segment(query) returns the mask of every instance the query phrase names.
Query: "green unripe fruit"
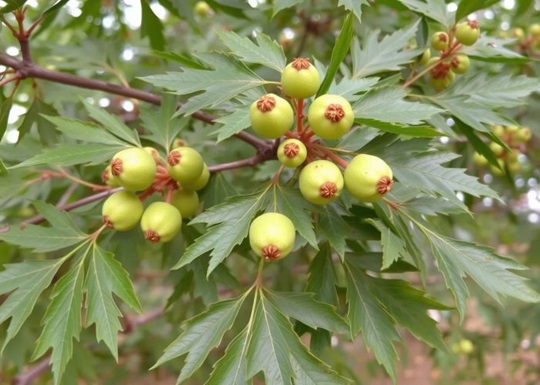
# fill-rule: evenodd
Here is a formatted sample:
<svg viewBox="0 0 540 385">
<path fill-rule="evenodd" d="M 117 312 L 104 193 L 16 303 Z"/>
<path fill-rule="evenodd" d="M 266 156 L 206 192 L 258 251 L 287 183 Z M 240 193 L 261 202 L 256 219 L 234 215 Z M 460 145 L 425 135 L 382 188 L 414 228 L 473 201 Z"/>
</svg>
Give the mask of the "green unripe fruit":
<svg viewBox="0 0 540 385">
<path fill-rule="evenodd" d="M 186 140 L 179 138 L 175 138 L 172 145 L 172 148 L 184 147 L 188 147 L 188 144 Z"/>
<path fill-rule="evenodd" d="M 508 125 L 505 130 L 507 134 L 513 135 L 519 131 L 520 127 L 516 125 Z"/>
<path fill-rule="evenodd" d="M 198 1 L 194 6 L 194 11 L 197 16 L 201 18 L 205 18 L 213 15 L 213 11 L 212 9 L 207 2 L 203 1 Z"/>
<path fill-rule="evenodd" d="M 428 64 L 429 62 L 431 57 L 431 53 L 430 49 L 426 49 L 422 54 L 419 59 L 419 64 L 423 66 L 429 65 Z"/>
<path fill-rule="evenodd" d="M 155 176 L 157 168 L 153 157 L 148 152 L 141 148 L 133 147 L 121 151 L 116 154 L 111 161 L 111 173 L 117 180 L 119 185 L 128 190 L 134 191 L 143 190 L 151 186 Z"/>
<path fill-rule="evenodd" d="M 107 185 L 111 187 L 118 187 L 120 186 L 119 182 L 116 177 L 112 174 L 111 166 L 110 164 L 102 171 L 101 176 L 102 182 Z"/>
<path fill-rule="evenodd" d="M 540 37 L 540 24 L 538 23 L 533 23 L 535 24 L 531 24 L 528 29 L 529 32 L 532 36 L 537 38 Z"/>
<path fill-rule="evenodd" d="M 459 74 L 463 74 L 467 72 L 470 66 L 470 60 L 468 56 L 464 54 L 458 54 L 452 58 L 451 63 L 451 68 L 454 73 Z"/>
<path fill-rule="evenodd" d="M 504 148 L 500 145 L 497 143 L 492 142 L 492 143 L 489 144 L 489 148 L 490 148 L 496 157 L 501 156 L 504 152 Z"/>
<path fill-rule="evenodd" d="M 297 167 L 301 165 L 305 160 L 307 156 L 307 151 L 306 147 L 303 142 L 297 139 L 287 139 L 280 143 L 277 152 L 277 156 L 280 163 L 288 167 Z"/>
<path fill-rule="evenodd" d="M 182 218 L 179 210 L 171 204 L 164 202 L 153 202 L 143 212 L 140 222 L 144 237 L 148 240 L 154 243 L 161 242 L 168 242 L 174 238 L 181 228 L 182 222 Z"/>
<path fill-rule="evenodd" d="M 480 35 L 480 32 L 477 21 L 473 20 L 469 20 L 465 22 L 458 23 L 455 28 L 455 37 L 461 44 L 469 46 L 474 44 L 478 39 Z"/>
<path fill-rule="evenodd" d="M 150 154 L 153 158 L 156 164 L 156 165 L 160 163 L 160 157 L 159 153 L 155 148 L 147 146 L 148 147 L 143 147 L 144 150 Z"/>
<path fill-rule="evenodd" d="M 251 104 L 250 109 L 250 120 L 253 130 L 260 136 L 264 138 L 273 139 L 281 137 L 290 129 L 294 122 L 294 113 L 290 104 L 284 99 L 274 94 L 270 93 L 260 98 Z"/>
<path fill-rule="evenodd" d="M 448 70 L 445 75 L 444 75 L 440 77 L 434 77 L 432 73 L 430 73 L 431 77 L 430 75 L 429 81 L 432 86 L 438 91 L 441 91 L 445 89 L 450 86 L 453 82 L 455 78 L 455 73 L 449 70 Z"/>
<path fill-rule="evenodd" d="M 490 172 L 495 176 L 502 176 L 504 173 L 505 163 L 504 159 L 498 159 L 498 163 L 500 168 L 490 165 Z"/>
<path fill-rule="evenodd" d="M 349 131 L 353 124 L 354 120 L 354 114 L 350 104 L 344 97 L 337 95 L 327 94 L 316 98 L 310 106 L 308 112 L 308 121 L 311 128 L 318 136 L 324 139 L 335 139 L 339 138 Z"/>
<path fill-rule="evenodd" d="M 190 189 L 194 191 L 198 191 L 204 188 L 208 183 L 210 177 L 210 173 L 208 168 L 206 164 L 204 164 L 202 173 L 196 181 L 192 183 L 184 185 L 185 188 Z"/>
<path fill-rule="evenodd" d="M 521 40 L 525 37 L 525 32 L 522 28 L 518 27 L 516 27 L 512 29 L 512 35 L 513 37 L 518 39 Z"/>
<path fill-rule="evenodd" d="M 327 204 L 337 199 L 343 190 L 344 183 L 343 176 L 339 168 L 332 162 L 325 160 L 318 160 L 310 163 L 304 167 L 300 173 L 299 180 L 299 186 L 301 193 L 306 200 L 312 203 L 320 205 Z"/>
<path fill-rule="evenodd" d="M 102 219 L 104 224 L 108 227 L 120 231 L 124 231 L 132 229 L 140 220 L 143 213 L 143 204 L 139 198 L 131 191 L 122 190 L 113 194 L 106 199 L 102 207 Z"/>
<path fill-rule="evenodd" d="M 383 198 L 386 193 L 391 190 L 393 182 L 393 174 L 391 169 L 386 162 L 375 156 L 364 154 L 360 154 L 353 158 L 349 165 L 345 170 L 344 174 L 345 186 L 352 196 L 361 201 L 368 202 L 375 202 Z"/>
<path fill-rule="evenodd" d="M 286 66 L 281 76 L 281 83 L 283 91 L 288 95 L 294 98 L 299 99 L 308 98 L 316 94 L 320 84 L 320 77 L 317 69 L 311 64 L 307 58 L 296 58 Z"/>
<path fill-rule="evenodd" d="M 174 207 L 180 211 L 182 218 L 191 218 L 197 211 L 199 207 L 199 198 L 197 193 L 193 191 L 189 190 L 181 189 L 177 189 L 172 195 L 170 202 Z"/>
<path fill-rule="evenodd" d="M 275 260 L 283 258 L 290 253 L 294 245 L 295 239 L 295 229 L 291 220 L 284 215 L 277 213 L 265 213 L 254 219 L 249 228 L 249 240 L 252 250 L 259 256 L 267 260 Z"/>
<path fill-rule="evenodd" d="M 491 128 L 492 133 L 499 138 L 502 138 L 504 135 L 506 130 L 505 129 L 502 125 L 492 125 Z"/>
<path fill-rule="evenodd" d="M 485 166 L 488 164 L 488 160 L 481 154 L 477 152 L 476 151 L 473 155 L 473 161 L 476 165 L 481 166 Z"/>
<path fill-rule="evenodd" d="M 514 138 L 513 138 L 515 143 L 524 143 L 528 142 L 531 138 L 532 134 L 531 130 L 527 127 L 520 127 L 518 131 L 514 134 Z"/>
<path fill-rule="evenodd" d="M 449 37 L 447 33 L 445 32 L 440 31 L 433 34 L 431 40 L 431 44 L 433 48 L 434 49 L 438 51 L 443 51 L 447 49 L 449 44 Z"/>
<path fill-rule="evenodd" d="M 182 186 L 196 182 L 203 172 L 204 166 L 204 162 L 200 154 L 192 148 L 188 147 L 179 147 L 170 152 L 167 157 L 167 170 L 172 178 L 182 184 Z"/>
</svg>

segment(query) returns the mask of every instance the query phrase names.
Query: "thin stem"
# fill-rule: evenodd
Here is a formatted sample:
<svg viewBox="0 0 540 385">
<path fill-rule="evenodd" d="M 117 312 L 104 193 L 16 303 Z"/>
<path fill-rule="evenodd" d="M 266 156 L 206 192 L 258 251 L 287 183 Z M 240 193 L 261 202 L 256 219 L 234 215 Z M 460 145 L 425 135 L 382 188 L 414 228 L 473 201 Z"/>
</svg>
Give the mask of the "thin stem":
<svg viewBox="0 0 540 385">
<path fill-rule="evenodd" d="M 211 173 L 214 173 L 220 171 L 239 168 L 244 167 L 254 166 L 260 163 L 262 163 L 265 159 L 258 155 L 254 155 L 256 156 L 249 158 L 216 165 L 209 166 L 208 168 Z"/>
<path fill-rule="evenodd" d="M 300 134 L 302 133 L 304 129 L 303 125 L 304 113 L 303 115 L 304 103 L 304 99 L 298 99 L 297 101 L 296 116 L 296 131 Z"/>
<path fill-rule="evenodd" d="M 68 172 L 61 168 L 59 177 L 63 177 L 81 185 L 91 188 L 96 191 L 98 191 L 109 190 L 111 187 L 103 185 L 99 185 L 89 182 L 86 181 L 71 175 Z"/>
<path fill-rule="evenodd" d="M 13 81 L 16 81 L 20 79 L 20 77 L 17 73 L 13 75 L 5 78 L 2 80 L 0 80 L 0 87 L 2 87 L 9 83 Z"/>
<path fill-rule="evenodd" d="M 258 268 L 257 275 L 255 280 L 254 285 L 257 289 L 261 289 L 263 286 L 263 272 L 265 264 L 265 262 L 264 258 L 261 257 Z"/>
</svg>

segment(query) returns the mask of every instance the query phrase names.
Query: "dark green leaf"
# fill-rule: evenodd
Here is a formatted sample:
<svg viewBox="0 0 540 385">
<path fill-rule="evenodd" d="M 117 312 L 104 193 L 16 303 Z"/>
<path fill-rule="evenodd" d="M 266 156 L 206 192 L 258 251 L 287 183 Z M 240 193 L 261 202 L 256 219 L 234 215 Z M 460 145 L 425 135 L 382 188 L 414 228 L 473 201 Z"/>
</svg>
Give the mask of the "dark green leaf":
<svg viewBox="0 0 540 385">
<path fill-rule="evenodd" d="M 165 352 L 154 366 L 158 366 L 177 357 L 187 354 L 185 361 L 178 379 L 179 383 L 190 377 L 202 364 L 212 349 L 219 345 L 224 334 L 232 325 L 249 291 L 244 294 L 236 298 L 219 302 L 211 305 L 208 310 L 187 321 L 183 325 L 184 332 L 167 348 Z"/>
<path fill-rule="evenodd" d="M 248 106 L 239 106 L 230 114 L 219 118 L 214 121 L 223 125 L 217 129 L 218 135 L 217 141 L 218 143 L 247 128 L 251 125 L 249 114 L 249 110 Z"/>
<path fill-rule="evenodd" d="M 317 97 L 326 93 L 330 87 L 340 66 L 341 66 L 344 61 L 346 56 L 349 51 L 354 32 L 353 25 L 354 27 L 352 13 L 347 16 L 347 17 L 343 24 L 342 24 L 340 33 L 337 38 L 333 48 L 329 65 L 325 76 L 321 84 L 317 93 Z M 360 6 L 358 6 L 359 10 Z"/>
<path fill-rule="evenodd" d="M 96 337 L 98 341 L 104 341 L 116 360 L 118 360 L 117 343 L 117 335 L 122 328 L 118 318 L 123 315 L 118 308 L 113 297 L 113 293 L 118 296 L 134 310 L 140 312 L 142 309 L 134 290 L 128 274 L 119 262 L 114 259 L 113 254 L 102 249 L 96 246 L 89 262 L 85 283 L 86 301 L 86 317 L 85 322 L 87 327 L 95 323 L 96 327 Z"/>
<path fill-rule="evenodd" d="M 6 131 L 7 127 L 8 120 L 10 109 L 11 111 L 12 103 L 12 98 L 6 98 L 0 105 L 0 141 L 1 141 Z"/>
<path fill-rule="evenodd" d="M 31 313 L 40 295 L 50 284 L 64 260 L 35 260 L 12 264 L 4 265 L 5 270 L 0 272 L 0 295 L 12 292 L 0 306 L 0 324 L 11 318 L 7 333 L 1 349 L 3 351 L 8 342 L 16 336 L 24 322 Z"/>
<path fill-rule="evenodd" d="M 132 129 L 127 126 L 115 115 L 109 114 L 105 109 L 94 106 L 84 101 L 84 106 L 88 112 L 89 116 L 97 121 L 106 129 L 114 135 L 133 146 L 141 146 L 139 138 L 135 130 Z M 140 0 L 143 2 L 146 0 Z"/>
<path fill-rule="evenodd" d="M 142 15 L 140 33 L 141 31 L 141 37 L 149 37 L 150 42 L 150 46 L 155 50 L 159 50 L 163 51 L 165 47 L 165 40 L 163 32 L 163 25 L 161 21 L 154 13 L 151 8 L 148 0 L 140 0 Z"/>
<path fill-rule="evenodd" d="M 350 328 L 346 321 L 336 312 L 336 308 L 324 302 L 317 301 L 312 293 L 278 292 L 266 291 L 268 298 L 276 304 L 277 308 L 286 315 L 297 320 L 314 329 L 321 328 L 329 331 L 346 335 L 350 333 Z"/>
<path fill-rule="evenodd" d="M 432 127 L 427 125 L 406 125 L 395 123 L 386 122 L 375 119 L 370 119 L 366 118 L 356 117 L 354 122 L 358 124 L 363 124 L 367 126 L 376 128 L 382 131 L 404 136 L 417 137 L 425 137 L 430 138 L 437 137 L 445 135 Z"/>
<path fill-rule="evenodd" d="M 303 2 L 305 0 L 277 0 L 273 1 L 273 13 L 272 17 L 273 17 L 279 12 L 284 9 L 292 7 Z"/>
<path fill-rule="evenodd" d="M 44 118 L 54 125 L 56 129 L 57 129 L 73 139 L 80 140 L 84 142 L 97 143 L 109 145 L 127 146 L 126 142 L 111 134 L 102 127 L 89 122 L 64 117 L 48 116 L 44 116 Z"/>
<path fill-rule="evenodd" d="M 381 240 L 383 257 L 381 269 L 384 270 L 388 268 L 395 262 L 407 255 L 404 242 L 399 236 L 395 234 L 393 230 L 385 225 L 382 221 L 374 220 L 367 220 L 371 223 L 381 232 Z"/>
<path fill-rule="evenodd" d="M 345 254 L 346 243 L 345 242 L 346 236 L 349 232 L 350 228 L 346 221 L 343 218 L 343 214 L 339 213 L 333 206 L 325 206 L 324 211 L 320 216 L 318 222 L 318 229 L 321 233 L 328 241 L 337 254 L 343 259 Z"/>
<path fill-rule="evenodd" d="M 26 2 L 28 0 L 5 0 L 6 5 L 3 6 L 0 10 L 0 15 L 3 14 L 11 12 L 17 9 L 22 7 Z"/>
<path fill-rule="evenodd" d="M 472 13 L 478 10 L 488 8 L 494 4 L 499 3 L 499 0 L 461 0 L 458 6 L 455 17 L 456 21 L 458 21 Z"/>
<path fill-rule="evenodd" d="M 81 328 L 81 310 L 83 298 L 84 264 L 84 257 L 81 257 L 68 273 L 63 276 L 55 285 L 51 297 L 51 301 L 43 319 L 44 327 L 40 336 L 37 341 L 35 350 L 33 356 L 34 359 L 41 357 L 52 347 L 51 361 L 52 369 L 54 375 L 54 384 L 57 385 L 61 384 L 61 379 L 67 364 L 72 357 L 73 347 L 73 338 L 79 339 Z"/>
</svg>

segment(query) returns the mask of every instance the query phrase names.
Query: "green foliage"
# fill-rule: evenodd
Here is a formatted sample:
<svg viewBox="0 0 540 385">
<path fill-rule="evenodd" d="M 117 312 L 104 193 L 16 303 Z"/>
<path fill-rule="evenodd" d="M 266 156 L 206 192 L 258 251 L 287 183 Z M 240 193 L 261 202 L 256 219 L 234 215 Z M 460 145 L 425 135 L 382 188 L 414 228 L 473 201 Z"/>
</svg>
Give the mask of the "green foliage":
<svg viewBox="0 0 540 385">
<path fill-rule="evenodd" d="M 533 136 L 538 135 L 538 63 L 540 38 L 526 31 L 523 39 L 498 30 L 499 23 L 516 17 L 524 28 L 534 20 L 531 2 L 522 1 L 512 15 L 496 1 L 459 1 L 453 13 L 445 0 L 319 1 L 279 0 L 254 4 L 242 1 L 175 2 L 167 0 L 136 2 L 141 14 L 135 18 L 127 2 L 84 2 L 80 5 L 62 0 L 25 8 L 25 1 L 8 1 L 0 11 L 0 90 L 0 321 L 2 378 L 11 381 L 32 359 L 50 360 L 53 384 L 90 383 L 124 383 L 130 369 L 118 370 L 128 355 L 137 355 L 138 371 L 158 368 L 181 383 L 230 384 L 342 384 L 371 382 L 363 364 L 351 366 L 349 343 L 359 338 L 396 384 L 401 379 L 397 364 L 412 337 L 428 344 L 440 366 L 464 338 L 460 328 L 474 305 L 515 347 L 522 335 L 533 341 L 539 325 L 520 324 L 526 317 L 511 318 L 514 309 L 537 319 L 537 311 L 528 304 L 540 302 L 535 249 L 538 237 L 531 197 L 537 196 L 536 141 L 515 136 L 520 127 L 530 126 Z M 115 153 L 127 147 L 153 147 L 157 170 L 150 188 L 136 193 L 145 205 L 169 200 L 176 189 L 196 190 L 201 204 L 193 219 L 183 219 L 181 232 L 168 243 L 149 242 L 139 227 L 123 233 L 112 230 L 101 215 L 101 201 L 116 190 L 114 177 L 122 165 L 106 169 Z M 345 189 L 327 206 L 307 203 L 297 187 L 301 169 L 283 168 L 276 160 L 276 149 L 287 136 L 297 138 L 307 146 L 307 161 L 326 158 L 343 170 L 357 153 L 381 157 L 391 168 L 394 180 L 377 181 L 386 194 L 377 203 L 359 202 Z M 445 61 L 457 52 L 472 59 L 468 74 L 459 74 L 444 90 L 431 83 L 441 61 L 419 64 L 431 33 L 444 30 L 452 37 L 454 24 L 474 14 L 483 31 L 478 43 L 465 47 L 456 42 L 441 54 Z M 289 218 L 297 232 L 293 250 L 287 257 L 271 262 L 254 254 L 247 239 L 251 222 L 263 212 L 277 212 Z M 354 113 L 354 127 L 341 138 L 325 141 L 314 135 L 305 118 L 314 97 L 335 93 L 350 102 Z M 268 141 L 253 134 L 248 107 L 267 92 L 285 97 L 295 114 L 294 125 L 282 138 Z M 278 77 L 288 63 L 298 57 L 311 59 L 322 79 L 316 96 L 298 101 L 283 94 Z M 185 145 L 201 154 L 210 174 L 208 184 L 181 185 L 172 179 L 167 168 L 180 159 L 166 156 L 173 147 Z M 473 151 L 485 156 L 485 166 L 473 163 Z M 343 118 L 335 105 L 324 119 Z M 8 48 L 19 43 L 21 55 L 7 55 Z M 330 183 L 314 193 L 335 194 Z M 473 348 L 480 358 L 482 344 L 477 339 Z M 441 317 L 452 329 L 439 330 Z M 481 16 L 489 8 L 493 18 Z"/>
</svg>

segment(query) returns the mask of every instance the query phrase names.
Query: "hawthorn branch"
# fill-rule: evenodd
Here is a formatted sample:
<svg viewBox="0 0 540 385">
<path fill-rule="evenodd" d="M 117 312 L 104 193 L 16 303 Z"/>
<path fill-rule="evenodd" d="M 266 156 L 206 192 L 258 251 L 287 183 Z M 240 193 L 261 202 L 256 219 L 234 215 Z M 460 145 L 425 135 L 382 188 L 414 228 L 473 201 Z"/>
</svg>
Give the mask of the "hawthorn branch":
<svg viewBox="0 0 540 385">
<path fill-rule="evenodd" d="M 68 73 L 61 72 L 47 69 L 35 64 L 30 60 L 19 60 L 0 53 L 0 64 L 14 69 L 19 79 L 31 78 L 45 80 L 81 88 L 97 90 L 146 102 L 150 104 L 157 105 L 161 105 L 161 98 L 159 95 L 146 91 L 115 84 L 100 80 L 82 77 Z M 265 150 L 273 144 L 268 141 L 262 140 L 246 132 L 241 132 L 234 135 L 239 139 L 251 145 L 257 149 Z M 215 117 L 202 111 L 197 111 L 192 116 L 197 119 L 203 121 L 209 124 L 214 124 Z M 181 108 L 183 104 L 179 103 L 177 108 Z M 23 41 L 19 41 L 22 49 Z"/>
</svg>

